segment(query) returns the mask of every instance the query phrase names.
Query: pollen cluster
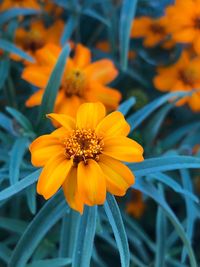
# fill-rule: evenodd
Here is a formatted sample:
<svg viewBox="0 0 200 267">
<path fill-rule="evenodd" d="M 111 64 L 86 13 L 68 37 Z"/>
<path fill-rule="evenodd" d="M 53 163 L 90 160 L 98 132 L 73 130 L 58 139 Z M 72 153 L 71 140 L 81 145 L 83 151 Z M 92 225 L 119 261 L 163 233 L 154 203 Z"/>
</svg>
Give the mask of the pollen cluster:
<svg viewBox="0 0 200 267">
<path fill-rule="evenodd" d="M 80 96 L 78 97 L 83 97 L 86 85 L 86 79 L 85 74 L 81 71 L 77 69 L 73 69 L 75 70 L 70 71 L 65 78 L 62 84 L 62 88 L 64 89 L 66 95 L 69 97 L 73 95 Z"/>
<path fill-rule="evenodd" d="M 65 152 L 67 157 L 73 159 L 74 165 L 76 166 L 80 161 L 84 161 L 86 165 L 87 163 L 87 159 L 93 159 L 97 161 L 98 161 L 99 157 L 103 150 L 103 146 L 102 138 L 98 137 L 95 132 L 94 130 L 88 129 L 77 129 L 72 132 L 71 136 L 64 141 L 65 148 Z"/>
</svg>

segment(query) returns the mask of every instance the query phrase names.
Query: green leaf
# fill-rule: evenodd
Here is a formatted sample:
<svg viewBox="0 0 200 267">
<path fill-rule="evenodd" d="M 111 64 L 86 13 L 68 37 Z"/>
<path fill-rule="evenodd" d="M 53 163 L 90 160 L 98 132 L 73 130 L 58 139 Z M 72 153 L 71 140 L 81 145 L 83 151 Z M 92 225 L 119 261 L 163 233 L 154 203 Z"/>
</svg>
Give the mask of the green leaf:
<svg viewBox="0 0 200 267">
<path fill-rule="evenodd" d="M 142 192 L 151 198 L 162 208 L 164 212 L 171 222 L 176 230 L 179 236 L 183 242 L 187 249 L 189 258 L 190 259 L 190 263 L 192 267 L 197 267 L 197 265 L 193 249 L 192 248 L 189 240 L 181 224 L 171 209 L 168 205 L 163 196 L 154 186 L 149 183 L 147 183 L 142 179 L 138 179 L 137 182 L 134 187 Z"/>
<path fill-rule="evenodd" d="M 6 200 L 7 198 L 11 197 L 20 192 L 23 190 L 36 182 L 40 174 L 41 170 L 37 170 L 13 185 L 1 191 L 0 192 L 0 201 Z"/>
<path fill-rule="evenodd" d="M 95 206 L 93 207 L 85 207 L 84 212 L 80 220 L 77 237 L 76 241 L 74 245 L 74 251 L 72 261 L 72 267 L 83 267 L 90 266 L 90 264 L 92 253 L 93 246 L 96 227 L 97 213 L 97 207 Z"/>
<path fill-rule="evenodd" d="M 120 256 L 121 264 L 122 267 L 129 267 L 130 261 L 130 255 L 128 241 L 124 226 L 123 221 L 121 217 L 120 211 L 115 199 L 112 195 L 108 194 L 107 196 L 107 200 L 104 205 L 104 208 L 110 224 L 112 228 L 115 238 L 119 251 Z"/>
<path fill-rule="evenodd" d="M 155 158 L 149 159 L 147 159 L 140 163 L 128 164 L 128 167 L 133 171 L 136 176 L 143 176 L 151 174 L 154 174 L 158 172 L 162 172 L 166 171 L 182 169 L 193 168 L 200 168 L 200 159 L 196 157 L 186 156 L 164 156 L 162 157 Z"/>
<path fill-rule="evenodd" d="M 29 55 L 19 48 L 12 43 L 6 40 L 0 39 L 0 49 L 1 49 L 7 52 L 15 54 L 21 57 L 21 58 L 31 62 L 34 62 L 34 59 Z"/>
<path fill-rule="evenodd" d="M 15 18 L 19 16 L 34 15 L 38 14 L 39 13 L 41 12 L 39 10 L 31 9 L 17 8 L 13 8 L 11 9 L 10 9 L 6 11 L 0 13 L 0 25 L 1 25 L 8 22 L 11 19 Z"/>
<path fill-rule="evenodd" d="M 118 109 L 125 117 L 131 108 L 132 108 L 136 101 L 134 97 L 130 97 L 127 101 L 126 99 L 123 103 L 121 103 Z"/>
<path fill-rule="evenodd" d="M 28 261 L 36 248 L 46 234 L 57 222 L 66 212 L 68 207 L 64 199 L 62 194 L 58 193 L 57 195 L 52 198 L 45 204 L 34 218 L 30 223 L 22 236 L 16 246 L 13 252 L 9 263 L 9 267 L 25 267 Z"/>
<path fill-rule="evenodd" d="M 127 69 L 128 61 L 128 56 L 130 37 L 130 33 L 131 29 L 132 21 L 134 17 L 136 12 L 137 0 L 124 0 L 122 3 L 121 13 L 120 17 L 119 34 L 120 55 L 120 60 L 123 71 Z"/>
<path fill-rule="evenodd" d="M 63 267 L 67 266 L 71 264 L 71 259 L 67 258 L 58 258 L 54 259 L 42 260 L 35 261 L 25 266 L 28 267 Z"/>
<path fill-rule="evenodd" d="M 21 162 L 22 164 L 23 157 L 27 149 L 28 145 L 28 139 L 25 137 L 21 137 L 16 140 L 13 146 L 10 154 L 9 169 L 9 174 L 10 184 L 12 185 L 16 183 L 19 179 L 20 169 Z"/>
<path fill-rule="evenodd" d="M 60 86 L 61 81 L 65 66 L 66 66 L 66 61 L 70 51 L 70 48 L 68 44 L 66 44 L 60 54 L 57 62 L 52 72 L 50 77 L 42 99 L 42 102 L 39 110 L 38 127 L 38 128 L 42 127 L 43 121 L 45 119 L 45 115 L 51 112 L 53 112 L 55 100 L 56 100 L 57 93 Z"/>
<path fill-rule="evenodd" d="M 173 101 L 174 101 L 189 94 L 186 92 L 182 91 L 184 92 L 179 91 L 179 92 L 165 94 L 165 95 L 158 98 L 153 101 L 145 106 L 143 108 L 136 112 L 132 115 L 129 116 L 127 120 L 131 127 L 132 132 L 135 128 L 136 128 L 149 116 L 157 109 L 170 100 L 173 99 Z"/>
<path fill-rule="evenodd" d="M 22 113 L 15 109 L 11 107 L 6 107 L 6 111 L 16 119 L 16 120 L 23 128 L 25 130 L 28 132 L 33 132 L 33 128 L 31 123 Z"/>
</svg>

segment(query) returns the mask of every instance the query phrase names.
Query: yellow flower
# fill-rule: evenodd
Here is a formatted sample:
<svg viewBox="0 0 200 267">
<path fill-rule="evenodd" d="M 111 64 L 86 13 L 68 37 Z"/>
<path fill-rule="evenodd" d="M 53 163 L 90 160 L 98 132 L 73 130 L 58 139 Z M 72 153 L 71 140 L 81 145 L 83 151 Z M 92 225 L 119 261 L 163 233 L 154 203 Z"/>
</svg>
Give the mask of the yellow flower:
<svg viewBox="0 0 200 267">
<path fill-rule="evenodd" d="M 73 58 L 68 58 L 57 97 L 55 105 L 55 112 L 60 113 L 67 114 L 71 116 L 75 116 L 78 108 L 83 102 L 89 102 L 100 101 L 106 106 L 107 110 L 112 110 L 116 109 L 122 96 L 118 90 L 108 87 L 107 84 L 111 82 L 117 76 L 118 72 L 111 60 L 107 59 L 102 59 L 91 63 L 91 53 L 88 48 L 80 44 L 75 47 L 75 52 Z M 57 61 L 57 60 L 62 47 L 51 44 L 48 44 L 44 47 L 36 52 L 36 63 L 26 67 L 22 74 L 22 78 L 34 85 L 39 87 L 40 89 L 29 98 L 26 103 L 29 108 L 40 104 L 51 73 Z"/>
<path fill-rule="evenodd" d="M 199 54 L 200 54 L 200 0 L 177 0 L 175 4 L 175 5 L 170 6 L 166 9 L 166 13 L 169 21 L 168 26 L 168 30 L 171 34 L 173 38 L 176 42 L 185 43 L 192 43 L 194 46 L 195 51 Z"/>
<path fill-rule="evenodd" d="M 190 96 L 185 97 L 176 104 L 181 105 L 187 103 L 193 111 L 200 111 L 200 90 L 199 92 L 200 84 L 200 57 L 193 58 L 191 59 L 189 53 L 183 52 L 181 57 L 176 63 L 171 66 L 167 67 L 162 67 L 158 68 L 158 75 L 154 79 L 154 84 L 157 89 L 164 92 L 171 91 L 188 91 L 197 90 Z"/>
<path fill-rule="evenodd" d="M 143 215 L 145 208 L 145 203 L 144 203 L 142 194 L 139 190 L 133 189 L 132 190 L 131 195 L 131 199 L 129 203 L 127 203 L 126 209 L 127 213 L 131 214 L 132 215 L 136 218 L 138 219 Z"/>
<path fill-rule="evenodd" d="M 123 116 L 118 110 L 105 117 L 105 107 L 100 102 L 95 103 L 85 103 L 80 106 L 77 113 L 76 120 L 66 115 L 52 113 L 47 116 L 51 119 L 62 126 L 50 134 L 41 136 L 34 141 L 30 146 L 33 166 L 44 167 L 38 181 L 37 188 L 37 192 L 48 199 L 57 192 L 60 187 L 62 186 L 66 199 L 70 207 L 82 213 L 85 204 L 90 206 L 103 204 L 106 197 L 106 191 L 118 196 L 123 196 L 128 188 L 134 183 L 134 176 L 127 166 L 120 161 L 135 162 L 139 162 L 143 160 L 143 148 L 136 142 L 126 137 L 131 129 Z"/>
<path fill-rule="evenodd" d="M 1 4 L 0 5 L 0 11 L 4 11 L 9 9 L 12 8 L 25 8 L 36 9 L 40 9 L 40 6 L 37 0 L 3 0 Z"/>
</svg>

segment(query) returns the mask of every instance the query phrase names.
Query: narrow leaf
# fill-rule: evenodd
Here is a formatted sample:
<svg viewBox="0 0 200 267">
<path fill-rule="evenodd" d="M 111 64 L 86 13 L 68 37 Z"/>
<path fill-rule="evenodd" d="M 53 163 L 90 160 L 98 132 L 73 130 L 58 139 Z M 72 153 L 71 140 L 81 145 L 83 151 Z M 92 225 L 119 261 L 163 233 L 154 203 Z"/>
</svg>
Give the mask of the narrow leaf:
<svg viewBox="0 0 200 267">
<path fill-rule="evenodd" d="M 112 195 L 108 194 L 107 196 L 107 200 L 104 205 L 105 213 L 106 211 L 107 216 L 112 228 L 115 238 L 119 251 L 120 256 L 121 264 L 122 267 L 129 267 L 130 261 L 130 255 L 128 241 L 123 222 L 121 216 L 120 211 L 115 199 Z"/>
<path fill-rule="evenodd" d="M 81 218 L 79 225 L 79 227 L 76 241 L 74 245 L 74 251 L 72 261 L 72 267 L 83 267 L 90 266 L 90 264 L 92 253 L 94 239 L 96 227 L 97 211 L 97 207 L 95 206 L 93 207 L 85 207 L 84 212 Z"/>
</svg>

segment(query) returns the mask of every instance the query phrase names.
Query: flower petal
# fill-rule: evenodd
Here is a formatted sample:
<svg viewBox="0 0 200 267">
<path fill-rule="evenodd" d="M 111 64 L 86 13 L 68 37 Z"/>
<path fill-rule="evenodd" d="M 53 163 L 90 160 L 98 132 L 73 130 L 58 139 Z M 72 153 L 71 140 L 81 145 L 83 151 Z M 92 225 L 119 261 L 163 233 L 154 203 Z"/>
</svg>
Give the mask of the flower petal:
<svg viewBox="0 0 200 267">
<path fill-rule="evenodd" d="M 91 54 L 90 50 L 86 47 L 80 44 L 77 44 L 75 51 L 75 54 L 73 59 L 75 66 L 79 68 L 83 68 L 87 66 L 91 61 Z"/>
<path fill-rule="evenodd" d="M 107 155 L 119 160 L 129 162 L 138 162 L 143 161 L 143 150 L 142 146 L 135 141 L 129 138 L 120 136 L 115 136 L 117 137 L 110 137 L 103 139 L 104 145 L 103 154 Z"/>
<path fill-rule="evenodd" d="M 72 167 L 67 177 L 62 186 L 66 200 L 67 200 L 67 202 L 72 209 L 76 210 L 82 214 L 84 206 L 82 197 L 80 195 L 78 192 L 77 187 L 77 168 Z"/>
<path fill-rule="evenodd" d="M 39 66 L 35 65 L 37 66 L 30 65 L 32 66 L 25 67 L 24 71 L 22 73 L 22 78 L 28 82 L 36 86 L 41 88 L 45 88 L 48 82 L 51 71 L 51 69 L 47 67 Z"/>
<path fill-rule="evenodd" d="M 64 127 L 68 130 L 73 130 L 75 127 L 75 120 L 71 117 L 67 115 L 63 114 L 61 114 L 51 113 L 46 116 L 49 118 L 55 123 Z"/>
<path fill-rule="evenodd" d="M 43 169 L 38 181 L 37 186 L 37 192 L 42 195 L 43 195 L 45 199 L 48 199 L 56 193 L 61 186 L 65 180 L 72 166 L 72 162 L 71 160 L 67 160 L 64 154 L 65 153 L 61 153 L 57 155 L 52 157 L 47 163 Z"/>
<path fill-rule="evenodd" d="M 98 82 L 96 82 L 92 81 L 89 85 L 89 89 L 86 93 L 86 99 L 90 102 L 100 101 L 101 102 L 106 106 L 107 110 L 116 110 L 122 97 L 121 93 L 117 90 L 103 85 Z"/>
<path fill-rule="evenodd" d="M 107 84 L 114 80 L 118 74 L 118 71 L 115 67 L 112 61 L 108 59 L 101 59 L 103 60 L 99 60 L 89 65 L 85 70 L 86 75 L 92 80 L 94 80 L 99 82 L 102 84 Z"/>
<path fill-rule="evenodd" d="M 95 102 L 97 103 L 85 103 L 80 106 L 77 112 L 77 118 L 76 123 L 77 121 L 77 127 L 81 129 L 95 129 L 95 128 L 98 124 L 105 116 L 105 109 L 104 105 L 99 102 Z"/>
<path fill-rule="evenodd" d="M 96 205 L 100 205 L 104 203 L 106 196 L 106 184 L 104 175 L 100 167 L 97 162 L 91 159 L 89 159 L 86 165 L 83 161 L 78 164 L 78 190 L 79 194 L 81 194 L 85 203 L 90 206 Z"/>
<path fill-rule="evenodd" d="M 29 97 L 25 104 L 26 104 L 27 107 L 33 107 L 41 104 L 43 95 L 44 93 L 44 89 L 39 89 L 41 90 L 37 90 L 33 95 Z"/>
<path fill-rule="evenodd" d="M 106 116 L 98 125 L 95 131 L 99 135 L 108 137 L 109 136 L 127 136 L 130 131 L 130 127 L 128 123 L 126 121 L 124 117 L 121 112 L 117 111 L 115 111 Z"/>
<path fill-rule="evenodd" d="M 64 153 L 64 148 L 58 138 L 55 137 L 51 135 L 43 135 L 34 140 L 30 146 L 29 149 L 31 153 L 31 161 L 34 166 L 39 167 L 44 166 L 48 161 L 51 156 L 51 155 L 55 155 L 58 154 L 63 151 Z"/>
<path fill-rule="evenodd" d="M 134 183 L 134 176 L 133 174 L 128 167 L 119 161 L 108 156 L 104 155 L 100 155 L 100 159 L 98 163 L 106 177 L 106 186 L 108 191 L 112 194 L 116 195 L 121 196 L 125 194 L 127 189 Z"/>
</svg>

